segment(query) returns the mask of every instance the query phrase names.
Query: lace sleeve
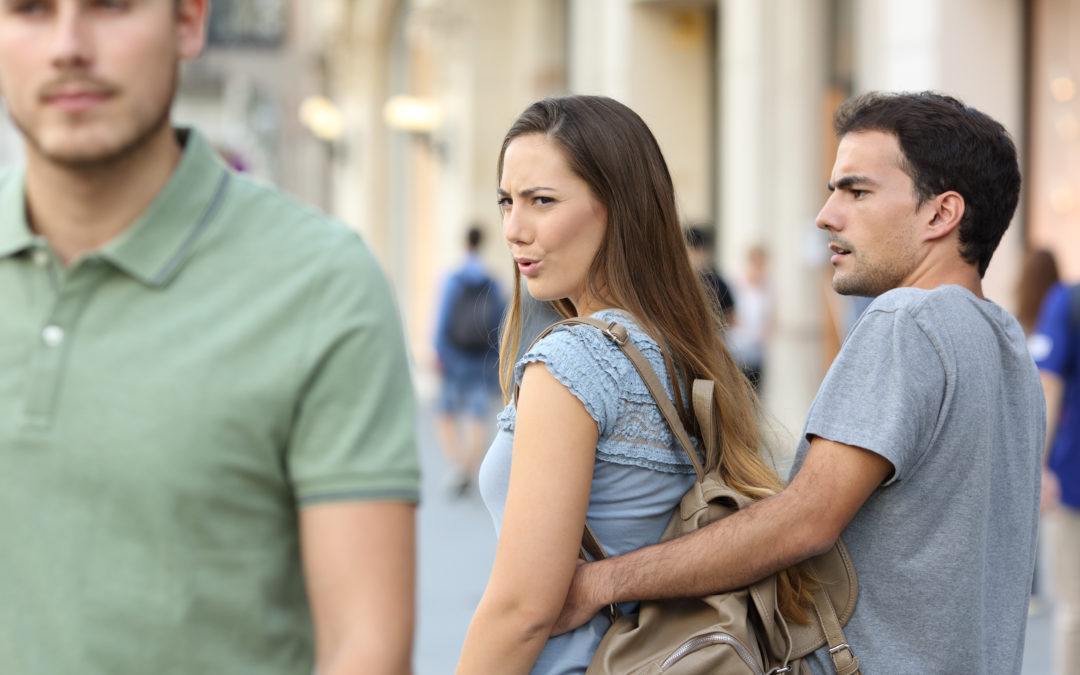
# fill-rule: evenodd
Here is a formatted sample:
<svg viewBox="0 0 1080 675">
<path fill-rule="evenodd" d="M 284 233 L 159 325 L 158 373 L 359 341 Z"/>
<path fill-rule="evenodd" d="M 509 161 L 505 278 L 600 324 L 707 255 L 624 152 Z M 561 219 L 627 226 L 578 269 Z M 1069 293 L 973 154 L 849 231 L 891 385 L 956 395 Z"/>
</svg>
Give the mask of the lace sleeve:
<svg viewBox="0 0 1080 675">
<path fill-rule="evenodd" d="M 629 360 L 608 338 L 590 325 L 560 326 L 525 353 L 515 366 L 515 382 L 520 383 L 524 369 L 529 363 L 543 362 L 550 373 L 581 401 L 587 412 L 597 423 L 599 438 L 597 449 L 598 459 L 676 473 L 692 472 L 692 466 L 672 434 L 647 388 Z M 648 359 L 667 390 L 669 386 L 660 347 L 625 316 L 614 312 L 597 313 L 599 318 L 616 320 L 626 326 L 634 343 Z M 511 403 L 498 417 L 499 428 L 513 431 L 516 413 Z"/>
</svg>

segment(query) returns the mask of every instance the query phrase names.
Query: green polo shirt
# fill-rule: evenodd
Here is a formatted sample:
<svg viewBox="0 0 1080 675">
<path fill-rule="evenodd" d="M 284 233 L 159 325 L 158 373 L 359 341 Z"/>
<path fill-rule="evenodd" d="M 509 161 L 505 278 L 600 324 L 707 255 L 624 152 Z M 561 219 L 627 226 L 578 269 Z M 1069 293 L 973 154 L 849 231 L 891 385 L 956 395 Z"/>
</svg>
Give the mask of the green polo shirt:
<svg viewBox="0 0 1080 675">
<path fill-rule="evenodd" d="M 413 397 L 401 329 L 389 288 L 374 257 L 354 231 L 278 192 L 228 171 L 198 132 L 178 132 L 186 147 L 180 165 L 149 209 L 120 237 L 66 269 L 27 225 L 21 169 L 0 176 L 0 473 L 0 673 L 16 675 L 223 673 L 308 675 L 313 664 L 311 619 L 303 587 L 297 525 L 297 507 L 328 500 L 417 500 L 418 484 Z"/>
</svg>

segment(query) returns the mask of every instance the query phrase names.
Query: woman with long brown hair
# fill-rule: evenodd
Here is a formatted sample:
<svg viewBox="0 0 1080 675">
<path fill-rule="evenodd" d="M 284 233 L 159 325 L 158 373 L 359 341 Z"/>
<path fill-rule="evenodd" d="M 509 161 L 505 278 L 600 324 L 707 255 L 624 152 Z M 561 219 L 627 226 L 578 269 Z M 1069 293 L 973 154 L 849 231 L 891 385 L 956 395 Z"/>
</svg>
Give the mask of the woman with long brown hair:
<svg viewBox="0 0 1080 675">
<path fill-rule="evenodd" d="M 752 389 L 724 346 L 720 319 L 688 261 L 668 168 L 654 136 L 636 113 L 611 98 L 574 96 L 537 101 L 516 120 L 504 139 L 497 167 L 504 236 L 515 262 L 515 289 L 501 345 L 501 379 L 507 407 L 499 416 L 499 430 L 481 470 L 480 489 L 500 534 L 490 581 L 471 624 L 457 672 L 462 673 L 583 673 L 609 622 L 603 613 L 573 632 L 548 639 L 571 583 L 586 518 L 608 554 L 615 555 L 655 542 L 694 476 L 693 467 L 674 439 L 645 384 L 618 347 L 590 325 L 559 326 L 516 361 L 522 323 L 519 288 L 523 275 L 530 295 L 553 304 L 563 317 L 591 316 L 621 324 L 661 378 L 688 431 L 698 434 L 687 400 L 688 385 L 696 378 L 713 380 L 721 457 L 711 469 L 739 493 L 757 499 L 779 492 L 783 483 L 760 453 L 756 401 Z M 800 574 L 782 574 L 781 605 L 792 617 L 801 619 L 809 598 Z"/>
</svg>

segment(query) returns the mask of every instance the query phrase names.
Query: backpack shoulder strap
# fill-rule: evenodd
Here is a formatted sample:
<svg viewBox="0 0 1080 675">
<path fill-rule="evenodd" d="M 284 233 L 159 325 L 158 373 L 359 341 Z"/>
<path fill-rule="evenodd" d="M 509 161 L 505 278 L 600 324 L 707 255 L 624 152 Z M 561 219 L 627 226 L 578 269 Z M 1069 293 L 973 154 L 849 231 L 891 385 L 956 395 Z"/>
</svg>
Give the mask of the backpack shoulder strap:
<svg viewBox="0 0 1080 675">
<path fill-rule="evenodd" d="M 646 358 L 631 341 L 625 327 L 615 322 L 609 322 L 589 317 L 573 317 L 556 322 L 543 331 L 533 342 L 531 348 L 559 325 L 589 325 L 601 331 L 603 335 L 616 344 L 629 359 L 641 377 L 676 438 L 690 460 L 700 481 L 704 475 L 703 465 L 675 408 L 663 387 L 655 371 Z M 515 403 L 518 395 L 518 387 L 515 386 L 514 395 Z"/>
</svg>

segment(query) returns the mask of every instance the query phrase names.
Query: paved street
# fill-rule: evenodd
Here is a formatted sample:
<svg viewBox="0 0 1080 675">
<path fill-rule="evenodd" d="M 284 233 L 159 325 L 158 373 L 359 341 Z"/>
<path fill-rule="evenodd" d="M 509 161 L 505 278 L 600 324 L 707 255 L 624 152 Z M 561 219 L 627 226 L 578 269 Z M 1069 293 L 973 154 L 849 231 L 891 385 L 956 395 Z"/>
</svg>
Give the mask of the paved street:
<svg viewBox="0 0 1080 675">
<path fill-rule="evenodd" d="M 419 546 L 417 639 L 414 663 L 416 675 L 444 675 L 453 672 L 472 613 L 484 590 L 494 554 L 495 540 L 492 523 L 477 493 L 473 490 L 460 499 L 449 496 L 443 487 L 445 465 L 439 453 L 434 434 L 430 398 L 433 390 L 430 383 L 418 383 L 422 399 L 420 430 L 421 455 L 423 471 L 423 499 L 419 512 Z M 1050 675 L 1051 625 L 1050 612 L 1046 609 L 1029 617 L 1025 655 L 1022 675 Z"/>
<path fill-rule="evenodd" d="M 434 431 L 432 398 L 434 386 L 421 380 L 418 384 L 421 400 L 421 416 L 419 432 L 423 476 L 418 528 L 418 604 L 416 644 L 414 664 L 415 675 L 444 675 L 453 672 L 473 612 L 485 588 L 494 554 L 495 540 L 493 524 L 475 488 L 460 498 L 450 496 L 444 487 L 446 465 L 439 452 Z"/>
</svg>

